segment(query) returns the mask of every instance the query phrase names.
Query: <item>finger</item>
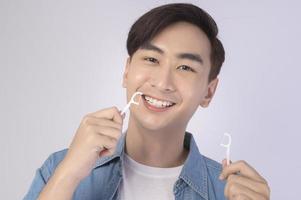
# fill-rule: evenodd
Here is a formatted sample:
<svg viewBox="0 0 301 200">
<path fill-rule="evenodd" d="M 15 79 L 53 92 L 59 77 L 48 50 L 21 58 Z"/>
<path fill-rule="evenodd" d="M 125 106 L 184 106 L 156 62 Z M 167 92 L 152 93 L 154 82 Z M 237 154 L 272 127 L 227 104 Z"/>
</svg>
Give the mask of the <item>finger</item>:
<svg viewBox="0 0 301 200">
<path fill-rule="evenodd" d="M 106 149 L 102 150 L 99 154 L 99 157 L 108 156 L 113 154 L 115 150 L 115 148 L 110 148 L 112 149 Z"/>
<path fill-rule="evenodd" d="M 121 115 L 122 119 L 126 118 L 125 117 L 126 113 L 124 113 Z M 119 111 L 120 115 L 122 111 L 120 109 Z"/>
<path fill-rule="evenodd" d="M 93 138 L 94 141 L 93 141 L 95 148 L 95 149 L 98 154 L 102 151 L 106 149 L 109 150 L 116 147 L 117 141 L 115 138 L 109 137 L 104 135 L 100 135 L 100 134 Z"/>
<path fill-rule="evenodd" d="M 251 199 L 247 196 L 243 194 L 238 194 L 240 195 L 236 195 L 234 198 L 234 200 L 253 200 Z"/>
<path fill-rule="evenodd" d="M 269 195 L 269 189 L 267 185 L 265 183 L 259 182 L 255 180 L 250 179 L 241 175 L 229 175 L 227 180 L 227 184 L 231 185 L 231 184 L 235 183 L 239 183 L 239 184 L 244 186 L 258 193 L 264 195 L 262 196 L 268 197 Z"/>
<path fill-rule="evenodd" d="M 222 166 L 223 168 L 227 166 L 227 159 L 223 159 L 222 162 Z M 231 159 L 230 161 L 230 165 L 232 163 Z"/>
<path fill-rule="evenodd" d="M 117 107 L 113 106 L 115 107 L 112 107 L 104 109 L 88 114 L 89 117 L 91 115 L 98 118 L 104 118 L 112 120 L 120 124 L 122 124 L 123 120 L 123 117 L 122 117 L 120 112 Z"/>
<path fill-rule="evenodd" d="M 97 118 L 93 116 L 87 116 L 83 119 L 83 123 L 90 125 L 93 125 L 106 126 L 118 129 L 122 129 L 122 124 L 120 124 L 116 122 L 106 119 L 102 118 Z"/>
<path fill-rule="evenodd" d="M 108 149 L 105 149 L 99 152 L 99 157 L 101 157 L 106 156 L 110 153 Z"/>
<path fill-rule="evenodd" d="M 226 184 L 224 192 L 226 197 L 230 200 L 238 199 L 239 197 L 243 197 L 248 199 L 257 200 L 267 200 L 265 197 L 258 193 L 238 183 L 234 183 L 230 184 Z"/>
<path fill-rule="evenodd" d="M 121 134 L 121 130 L 119 129 L 114 128 L 110 127 L 101 126 L 97 125 L 90 125 L 89 128 L 92 128 L 94 132 L 99 133 L 97 134 L 103 135 L 107 137 L 110 137 L 114 139 L 118 140 Z"/>
<path fill-rule="evenodd" d="M 263 178 L 260 176 L 258 172 L 247 163 L 244 161 L 238 161 L 236 162 L 235 162 L 230 165 L 225 167 L 222 171 L 221 176 L 220 174 L 220 179 L 224 179 L 228 177 L 231 174 L 241 174 L 246 177 L 256 180 L 260 181 L 265 182 Z"/>
<path fill-rule="evenodd" d="M 224 159 L 222 161 L 222 166 L 224 169 L 227 165 L 227 161 L 228 160 Z"/>
</svg>

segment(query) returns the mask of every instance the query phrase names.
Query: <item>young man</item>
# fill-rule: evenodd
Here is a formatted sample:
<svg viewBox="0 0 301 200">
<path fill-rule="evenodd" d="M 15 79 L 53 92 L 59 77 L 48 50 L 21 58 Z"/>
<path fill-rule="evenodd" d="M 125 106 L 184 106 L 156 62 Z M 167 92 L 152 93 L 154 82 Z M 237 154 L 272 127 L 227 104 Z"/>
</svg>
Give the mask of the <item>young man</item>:
<svg viewBox="0 0 301 200">
<path fill-rule="evenodd" d="M 224 50 L 222 44 L 217 38 L 218 29 L 214 21 L 205 11 L 191 4 L 167 4 L 153 9 L 138 19 L 131 28 L 128 36 L 127 45 L 129 56 L 127 61 L 123 78 L 123 87 L 127 89 L 127 102 L 137 90 L 143 93 L 139 101 L 139 105 L 132 105 L 130 109 L 130 117 L 127 131 L 122 134 L 123 117 L 116 107 L 109 108 L 85 115 L 68 150 L 57 152 L 51 155 L 37 171 L 35 178 L 28 193 L 24 199 L 38 199 L 43 200 L 78 199 L 124 199 L 128 200 L 145 199 L 211 199 L 269 199 L 269 188 L 266 181 L 251 167 L 244 161 L 233 162 L 227 167 L 224 161 L 222 165 L 200 154 L 192 135 L 186 131 L 187 124 L 198 107 L 207 107 L 214 95 L 218 82 L 218 75 L 224 59 Z"/>
</svg>

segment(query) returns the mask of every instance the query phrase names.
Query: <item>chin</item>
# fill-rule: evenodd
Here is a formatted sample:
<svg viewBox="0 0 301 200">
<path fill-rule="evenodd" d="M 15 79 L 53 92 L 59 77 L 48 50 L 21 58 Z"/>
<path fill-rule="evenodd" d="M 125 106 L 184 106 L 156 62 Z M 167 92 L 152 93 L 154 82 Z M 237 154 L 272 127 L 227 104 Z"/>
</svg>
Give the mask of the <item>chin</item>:
<svg viewBox="0 0 301 200">
<path fill-rule="evenodd" d="M 161 131 L 170 127 L 171 127 L 169 123 L 172 123 L 168 120 L 166 120 L 162 121 L 161 119 L 152 117 L 153 116 L 145 116 L 134 113 L 133 113 L 130 121 L 132 121 L 133 125 L 134 125 L 140 128 L 151 131 Z"/>
</svg>

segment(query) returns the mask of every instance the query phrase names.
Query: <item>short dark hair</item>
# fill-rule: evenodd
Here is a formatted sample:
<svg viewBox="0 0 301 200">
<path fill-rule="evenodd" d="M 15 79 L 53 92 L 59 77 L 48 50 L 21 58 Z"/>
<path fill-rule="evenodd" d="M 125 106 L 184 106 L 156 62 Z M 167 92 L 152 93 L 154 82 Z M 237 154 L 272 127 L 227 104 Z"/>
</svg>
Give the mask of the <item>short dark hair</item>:
<svg viewBox="0 0 301 200">
<path fill-rule="evenodd" d="M 222 65 L 225 59 L 225 54 L 223 46 L 221 42 L 217 37 L 218 32 L 218 28 L 216 23 L 213 19 L 207 12 L 200 8 L 192 4 L 184 3 L 173 3 L 160 6 L 152 9 L 140 17 L 132 26 L 128 34 L 127 43 L 127 49 L 130 59 L 136 51 L 145 44 L 151 40 L 165 28 L 170 25 L 177 22 L 187 22 L 197 26 L 206 34 L 211 44 L 211 53 L 210 57 L 211 65 L 209 76 L 209 82 L 217 77 L 220 71 Z"/>
</svg>

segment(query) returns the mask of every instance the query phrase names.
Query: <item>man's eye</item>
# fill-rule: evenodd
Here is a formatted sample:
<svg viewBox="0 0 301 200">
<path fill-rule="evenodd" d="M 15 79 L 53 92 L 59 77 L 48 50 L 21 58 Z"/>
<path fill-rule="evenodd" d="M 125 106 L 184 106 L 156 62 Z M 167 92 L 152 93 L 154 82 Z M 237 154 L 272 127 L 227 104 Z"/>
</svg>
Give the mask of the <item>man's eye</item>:
<svg viewBox="0 0 301 200">
<path fill-rule="evenodd" d="M 194 70 L 190 67 L 186 65 L 182 65 L 177 68 L 179 68 L 184 69 L 182 70 L 194 72 Z"/>
<path fill-rule="evenodd" d="M 144 59 L 144 60 L 154 63 L 158 63 L 158 60 L 152 57 L 147 57 L 145 58 Z"/>
</svg>

